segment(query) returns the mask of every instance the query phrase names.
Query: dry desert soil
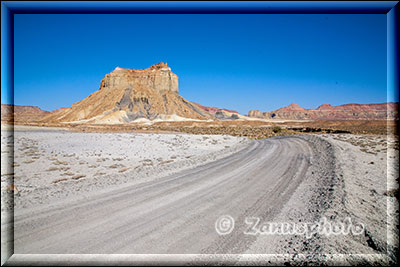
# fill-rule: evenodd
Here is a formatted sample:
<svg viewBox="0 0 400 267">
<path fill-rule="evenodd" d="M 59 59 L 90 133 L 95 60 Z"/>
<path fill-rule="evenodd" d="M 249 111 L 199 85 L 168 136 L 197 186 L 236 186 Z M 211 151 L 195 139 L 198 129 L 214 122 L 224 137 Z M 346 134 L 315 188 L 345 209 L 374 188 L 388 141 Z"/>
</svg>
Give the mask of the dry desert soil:
<svg viewBox="0 0 400 267">
<path fill-rule="evenodd" d="M 157 128 L 134 131 L 118 131 L 81 128 L 73 130 L 59 127 L 16 126 L 13 131 L 3 125 L 1 134 L 2 262 L 11 265 L 35 263 L 66 263 L 71 261 L 95 264 L 107 262 L 113 264 L 157 262 L 203 264 L 215 263 L 234 264 L 339 264 L 392 264 L 397 262 L 396 253 L 398 249 L 398 203 L 396 197 L 398 186 L 398 136 L 380 132 L 365 134 L 355 133 L 350 124 L 341 128 L 334 125 L 311 125 L 317 131 L 309 131 L 304 123 L 300 126 L 288 125 L 257 127 L 259 135 L 231 134 L 218 125 L 207 128 L 201 125 L 181 126 L 182 131 L 172 131 L 166 123 Z M 249 234 L 249 221 L 256 218 L 262 223 L 285 223 L 293 225 L 315 224 L 324 220 L 335 226 L 349 219 L 360 232 L 331 235 L 317 231 L 307 236 L 303 233 L 293 234 Z M 230 218 L 235 222 L 231 231 L 222 235 L 217 231 L 222 218 Z M 255 128 L 237 126 L 238 132 Z M 382 124 L 368 130 L 383 129 Z M 102 254 L 94 257 L 89 254 Z"/>
</svg>

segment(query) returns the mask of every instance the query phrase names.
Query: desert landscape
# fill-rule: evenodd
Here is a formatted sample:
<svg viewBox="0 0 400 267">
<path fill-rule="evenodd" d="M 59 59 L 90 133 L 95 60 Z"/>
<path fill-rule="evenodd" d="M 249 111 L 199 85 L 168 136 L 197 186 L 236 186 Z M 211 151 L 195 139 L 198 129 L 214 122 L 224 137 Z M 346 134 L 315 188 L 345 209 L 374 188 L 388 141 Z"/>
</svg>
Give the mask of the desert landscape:
<svg viewBox="0 0 400 267">
<path fill-rule="evenodd" d="M 344 105 L 335 107 L 326 104 L 310 111 L 295 104 L 271 112 L 249 111 L 248 115 L 241 115 L 237 111 L 206 106 L 186 100 L 179 94 L 178 78 L 164 62 L 145 69 L 116 69 L 102 79 L 99 90 L 68 108 L 61 108 L 51 112 L 42 110 L 38 107 L 2 105 L 1 120 L 1 187 L 2 237 L 2 255 L 9 255 L 13 244 L 12 265 L 34 260 L 28 255 L 69 254 L 177 254 L 194 263 L 215 262 L 239 263 L 248 261 L 284 264 L 316 263 L 321 264 L 392 264 L 397 261 L 398 239 L 398 170 L 399 148 L 397 127 L 398 117 L 398 103 Z M 353 234 L 329 236 L 316 232 L 307 238 L 303 235 L 246 235 L 246 219 L 255 217 L 264 222 L 311 223 L 327 218 L 331 223 L 340 223 L 349 218 L 356 224 L 363 226 L 361 234 Z M 235 221 L 235 228 L 226 236 L 216 233 L 216 219 L 227 214 Z M 45 257 L 36 256 L 35 261 L 44 261 Z M 55 263 L 61 259 L 52 258 Z"/>
</svg>

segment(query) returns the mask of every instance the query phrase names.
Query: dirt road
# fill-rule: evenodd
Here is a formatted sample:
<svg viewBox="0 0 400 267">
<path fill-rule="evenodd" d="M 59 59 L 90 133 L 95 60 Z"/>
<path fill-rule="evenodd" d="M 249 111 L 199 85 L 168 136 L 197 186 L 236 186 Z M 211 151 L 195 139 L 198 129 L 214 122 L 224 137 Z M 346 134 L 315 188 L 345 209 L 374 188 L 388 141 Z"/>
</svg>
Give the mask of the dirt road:
<svg viewBox="0 0 400 267">
<path fill-rule="evenodd" d="M 14 234 L 14 254 L 7 263 L 11 265 L 35 263 L 40 264 L 74 263 L 79 264 L 144 264 L 153 262 L 176 263 L 218 263 L 269 262 L 282 264 L 293 262 L 311 262 L 333 264 L 352 264 L 363 262 L 386 264 L 395 261 L 396 240 L 385 234 L 387 223 L 393 230 L 395 209 L 386 216 L 386 203 L 395 199 L 387 193 L 386 174 L 392 181 L 395 177 L 386 166 L 385 155 L 393 161 L 398 157 L 381 150 L 387 145 L 379 137 L 296 135 L 252 141 L 241 151 L 200 166 L 194 167 L 157 179 L 129 185 L 125 184 L 79 198 L 70 198 L 49 204 L 15 210 Z M 364 231 L 359 234 L 328 236 L 317 234 L 309 239 L 302 235 L 270 235 L 248 234 L 253 224 L 249 223 L 249 219 L 256 218 L 262 222 L 315 223 L 327 217 L 332 224 L 339 224 L 349 217 L 355 224 L 362 223 Z M 367 143 L 378 152 L 365 151 Z M 12 222 L 7 229 L 12 232 Z M 6 245 L 2 237 L 2 248 Z"/>
<path fill-rule="evenodd" d="M 300 137 L 285 137 L 281 138 L 254 141 L 250 146 L 241 152 L 220 160 L 158 180 L 114 191 L 74 203 L 67 202 L 53 206 L 21 212 L 15 211 L 15 253 L 22 254 L 52 253 L 56 254 L 103 253 L 173 253 L 177 254 L 220 253 L 244 253 L 257 237 L 242 234 L 247 226 L 243 223 L 246 217 L 256 216 L 264 220 L 272 221 L 275 215 L 283 208 L 298 186 L 305 179 L 307 170 L 316 155 L 311 141 Z M 223 215 L 228 215 L 238 222 L 231 234 L 221 236 L 216 232 L 215 225 L 217 219 Z"/>
</svg>

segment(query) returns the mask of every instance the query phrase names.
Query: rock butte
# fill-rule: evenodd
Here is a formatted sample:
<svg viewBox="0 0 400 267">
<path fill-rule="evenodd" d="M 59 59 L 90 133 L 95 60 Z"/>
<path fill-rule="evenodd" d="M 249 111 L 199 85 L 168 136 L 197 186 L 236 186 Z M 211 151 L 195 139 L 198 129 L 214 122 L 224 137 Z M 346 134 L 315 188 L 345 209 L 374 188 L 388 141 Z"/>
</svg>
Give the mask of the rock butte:
<svg viewBox="0 0 400 267">
<path fill-rule="evenodd" d="M 179 95 L 178 82 L 178 76 L 172 72 L 166 63 L 160 63 L 145 69 L 126 69 L 118 67 L 102 79 L 99 90 L 95 92 L 83 100 L 73 104 L 71 108 L 58 111 L 45 117 L 42 121 L 51 122 L 85 123 L 104 124 L 110 124 L 129 123 L 139 119 L 144 120 L 182 120 L 189 119 L 206 120 L 214 117 L 212 114 L 201 108 Z"/>
</svg>

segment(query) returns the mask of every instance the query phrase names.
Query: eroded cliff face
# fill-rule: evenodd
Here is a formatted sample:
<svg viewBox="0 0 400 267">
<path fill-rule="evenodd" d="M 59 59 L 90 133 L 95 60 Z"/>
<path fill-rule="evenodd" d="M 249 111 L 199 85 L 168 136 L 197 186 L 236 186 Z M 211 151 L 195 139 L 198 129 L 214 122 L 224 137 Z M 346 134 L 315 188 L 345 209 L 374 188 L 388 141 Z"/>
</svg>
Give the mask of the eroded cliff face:
<svg viewBox="0 0 400 267">
<path fill-rule="evenodd" d="M 158 91 L 162 91 L 167 90 L 178 93 L 178 76 L 172 72 L 166 63 L 158 63 L 160 64 L 153 65 L 147 69 L 126 69 L 117 67 L 115 70 L 105 76 L 101 81 L 100 90 L 106 89 L 104 90 L 121 87 L 125 87 L 129 88 L 138 86 L 138 85 L 147 87 Z"/>
<path fill-rule="evenodd" d="M 248 112 L 248 116 L 250 117 L 259 118 L 264 118 L 263 113 L 261 111 L 257 110 L 251 110 Z"/>
<path fill-rule="evenodd" d="M 166 63 L 160 63 L 145 69 L 123 69 L 118 67 L 102 79 L 99 90 L 95 92 L 86 98 L 72 105 L 72 108 L 59 111 L 51 114 L 43 119 L 47 122 L 66 122 L 83 123 L 110 124 L 129 123 L 141 118 L 150 120 L 159 119 L 164 119 L 171 115 L 179 118 L 202 119 L 212 118 L 212 115 L 196 106 L 179 95 L 178 84 L 178 76 L 172 72 Z"/>
<path fill-rule="evenodd" d="M 271 112 L 266 112 L 262 113 L 257 110 L 250 110 L 248 114 L 249 117 L 253 117 L 265 119 L 275 119 L 298 120 L 375 120 L 398 119 L 398 103 L 392 103 L 372 104 L 349 104 L 334 106 L 328 104 L 324 104 L 315 109 L 305 109 L 296 104 L 292 104 L 286 107 L 281 108 Z"/>
</svg>

